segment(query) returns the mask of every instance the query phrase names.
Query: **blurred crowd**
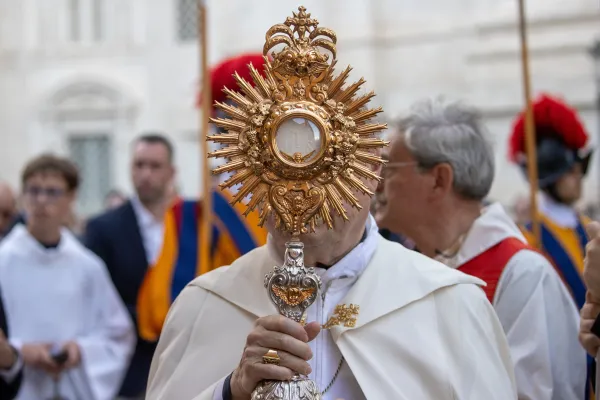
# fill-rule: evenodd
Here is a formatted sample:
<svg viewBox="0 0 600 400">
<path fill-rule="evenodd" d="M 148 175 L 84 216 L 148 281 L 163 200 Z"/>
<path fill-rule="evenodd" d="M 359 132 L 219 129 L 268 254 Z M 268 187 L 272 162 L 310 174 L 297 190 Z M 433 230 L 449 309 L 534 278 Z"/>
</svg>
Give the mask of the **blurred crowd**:
<svg viewBox="0 0 600 400">
<path fill-rule="evenodd" d="M 23 379 L 18 399 L 35 400 L 54 392 L 54 399 L 143 399 L 157 342 L 169 306 L 184 285 L 196 275 L 196 260 L 187 279 L 154 292 L 166 259 L 168 275 L 183 256 L 173 258 L 172 228 L 177 225 L 181 243 L 186 222 L 202 219 L 195 202 L 189 212 L 176 190 L 175 150 L 166 135 L 153 133 L 139 136 L 131 145 L 130 177 L 135 192 L 128 196 L 115 189 L 106 194 L 103 212 L 84 221 L 73 211 L 81 178 L 73 161 L 53 154 L 40 154 L 23 166 L 19 189 L 0 183 L 0 294 L 7 324 L 1 325 L 0 350 L 9 342 L 15 351 L 14 373 L 4 376 L 9 383 Z M 568 136 L 581 127 L 575 119 L 567 121 L 574 130 L 563 131 L 546 124 L 538 145 L 540 181 L 532 184 L 538 190 L 543 256 L 529 246 L 534 243 L 529 197 L 520 198 L 507 210 L 487 197 L 496 172 L 492 145 L 477 109 L 464 104 L 433 100 L 419 104 L 387 131 L 391 145 L 383 151 L 382 179 L 374 196 L 371 210 L 382 237 L 476 276 L 482 249 L 491 249 L 512 238 L 506 254 L 527 250 L 520 258 L 507 258 L 486 290 L 514 349 L 521 348 L 525 336 L 529 342 L 545 335 L 552 355 L 538 349 L 530 354 L 533 359 L 516 366 L 517 382 L 524 393 L 537 393 L 529 379 L 531 366 L 547 355 L 554 371 L 548 372 L 548 385 L 558 385 L 557 376 L 566 377 L 555 391 L 569 398 L 584 391 L 587 376 L 584 352 L 577 342 L 578 310 L 585 300 L 585 289 L 578 275 L 582 269 L 585 237 L 581 235 L 582 225 L 590 219 L 577 207 L 591 154 L 584 146 L 572 146 Z M 515 161 L 524 156 L 523 133 L 519 128 L 520 115 L 513 131 Z M 556 100 L 543 97 L 535 106 L 567 110 L 567 106 Z M 225 243 L 223 253 L 234 260 L 259 242 L 234 255 Z M 232 261 L 219 258 L 201 269 L 209 270 Z M 164 309 L 157 319 L 148 313 L 148 307 Z M 523 286 L 523 272 L 538 277 Z M 145 302 L 158 294 L 165 297 L 163 303 Z M 534 307 L 552 308 L 552 315 L 543 315 Z M 528 320 L 514 317 L 525 310 L 532 312 Z M 191 242 L 196 254 L 198 241 L 195 236 Z M 526 162 L 518 162 L 526 177 Z M 505 267 L 513 272 L 502 275 Z M 525 331 L 539 329 L 534 335 Z M 16 369 L 23 367 L 23 377 Z"/>
<path fill-rule="evenodd" d="M 148 268 L 155 264 L 163 248 L 165 235 L 165 213 L 178 198 L 174 182 L 176 174 L 174 163 L 175 150 L 165 134 L 141 135 L 132 145 L 130 173 L 134 192 L 130 197 L 115 189 L 106 194 L 103 212 L 86 221 L 75 216 L 74 207 L 80 177 L 76 167 L 70 160 L 49 154 L 40 155 L 24 166 L 20 188 L 12 188 L 6 183 L 0 184 L 0 234 L 3 241 L 0 247 L 0 285 L 13 340 L 21 353 L 26 368 L 47 374 L 58 393 L 65 392 L 66 398 L 85 398 L 74 371 L 83 363 L 81 353 L 87 351 L 84 346 L 75 344 L 78 335 L 99 334 L 85 329 L 92 329 L 107 333 L 98 339 L 101 344 L 118 351 L 95 358 L 85 358 L 87 363 L 98 364 L 90 367 L 99 371 L 97 387 L 92 383 L 93 399 L 107 392 L 122 399 L 142 399 L 156 342 L 139 335 L 139 295 L 145 280 Z M 373 198 L 371 211 L 378 223 L 382 237 L 421 252 L 419 245 L 428 245 L 427 241 L 417 242 L 411 238 L 422 239 L 426 219 L 417 206 L 426 207 L 423 212 L 431 215 L 435 207 L 422 199 L 407 203 L 411 197 L 391 189 L 388 182 L 394 170 L 412 166 L 406 161 L 397 162 L 393 146 L 384 151 L 383 157 L 389 161 L 382 173 L 383 178 Z M 32 290 L 38 278 L 33 270 L 21 281 L 11 270 L 15 264 L 23 264 L 30 268 L 37 263 L 47 264 L 54 261 L 54 254 L 62 254 L 61 263 L 72 268 L 43 278 L 44 290 Z M 529 198 L 518 198 L 512 209 L 514 222 L 522 227 L 530 221 Z M 475 188 L 474 205 L 494 206 L 487 196 L 494 174 L 493 166 L 482 190 Z M 85 263 L 91 263 L 98 269 L 106 269 L 111 280 L 105 282 L 97 277 L 98 271 L 82 277 L 75 272 Z M 38 312 L 30 312 L 16 316 L 14 311 L 32 304 L 41 297 L 43 306 Z M 22 399 L 31 399 L 46 388 L 25 385 Z M 40 244 L 42 252 L 35 258 L 33 248 L 23 255 L 23 250 L 31 237 Z M 81 316 L 91 312 L 101 315 L 100 319 L 89 325 L 81 324 Z M 403 127 L 395 124 L 388 133 L 390 139 L 402 135 Z M 416 182 L 396 182 L 398 190 L 418 187 Z M 452 216 L 441 214 L 437 220 L 451 226 Z M 569 198 L 568 206 L 574 206 L 582 193 L 578 192 Z M 51 322 L 43 316 L 61 310 Z M 482 129 L 477 133 L 483 134 L 485 128 L 475 124 L 467 129 Z M 459 149 L 444 149 L 448 158 Z M 573 170 L 577 180 L 583 179 L 582 171 Z M 66 351 L 65 361 L 58 359 L 62 349 Z M 117 379 L 106 381 L 105 373 L 110 373 Z M 111 309 L 97 310 L 98 302 Z M 457 109 L 465 113 L 476 112 L 469 108 Z M 76 303 L 79 312 L 67 311 Z M 542 191 L 540 195 L 548 201 L 549 197 Z M 65 303 L 65 290 L 70 294 Z M 436 237 L 431 230 L 427 237 Z M 74 329 L 63 328 L 75 325 Z M 111 298 L 113 292 L 119 296 Z"/>
</svg>

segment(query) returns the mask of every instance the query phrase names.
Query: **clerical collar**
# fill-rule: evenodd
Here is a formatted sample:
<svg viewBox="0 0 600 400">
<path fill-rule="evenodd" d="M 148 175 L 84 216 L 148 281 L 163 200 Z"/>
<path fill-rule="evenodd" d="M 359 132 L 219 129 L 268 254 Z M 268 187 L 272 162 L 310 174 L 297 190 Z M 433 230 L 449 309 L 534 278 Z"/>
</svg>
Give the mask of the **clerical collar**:
<svg viewBox="0 0 600 400">
<path fill-rule="evenodd" d="M 332 267 L 332 265 L 328 265 L 318 262 L 315 265 L 316 268 L 321 268 L 326 270 Z M 367 237 L 368 232 L 366 227 L 365 229 L 362 236 L 360 242 L 359 240 L 359 244 L 364 242 Z"/>
<path fill-rule="evenodd" d="M 38 239 L 32 234 L 28 231 L 28 232 L 32 239 L 36 241 L 39 245 L 46 249 L 56 249 L 60 245 L 61 239 L 62 234 L 59 234 L 59 237 L 57 241 L 53 242 L 44 242 Z"/>
<path fill-rule="evenodd" d="M 38 243 L 46 249 L 54 249 L 58 247 L 60 243 L 60 238 L 59 241 L 52 243 L 44 243 L 38 240 Z"/>
</svg>

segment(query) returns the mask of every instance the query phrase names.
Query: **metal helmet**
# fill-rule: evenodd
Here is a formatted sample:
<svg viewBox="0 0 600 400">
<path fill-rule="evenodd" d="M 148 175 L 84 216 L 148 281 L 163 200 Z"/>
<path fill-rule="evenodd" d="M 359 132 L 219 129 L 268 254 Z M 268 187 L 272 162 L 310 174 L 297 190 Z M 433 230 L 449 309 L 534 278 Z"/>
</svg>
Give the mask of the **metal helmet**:
<svg viewBox="0 0 600 400">
<path fill-rule="evenodd" d="M 534 121 L 536 133 L 537 166 L 538 170 L 538 184 L 541 189 L 546 189 L 555 183 L 561 176 L 570 171 L 575 164 L 580 163 L 584 174 L 587 172 L 592 151 L 584 149 L 589 138 L 575 110 L 556 98 L 543 94 L 533 104 Z M 519 165 L 527 177 L 527 157 L 525 141 L 525 112 L 522 112 L 514 122 L 509 144 L 509 155 L 511 160 Z"/>
</svg>

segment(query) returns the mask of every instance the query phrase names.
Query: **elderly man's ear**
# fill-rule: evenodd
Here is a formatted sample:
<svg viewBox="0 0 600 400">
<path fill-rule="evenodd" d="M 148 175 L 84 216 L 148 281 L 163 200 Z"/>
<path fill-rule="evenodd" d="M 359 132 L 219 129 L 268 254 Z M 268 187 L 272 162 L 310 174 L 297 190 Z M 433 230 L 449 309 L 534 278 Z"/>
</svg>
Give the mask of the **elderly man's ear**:
<svg viewBox="0 0 600 400">
<path fill-rule="evenodd" d="M 434 166 L 430 171 L 432 175 L 433 190 L 432 192 L 435 197 L 442 197 L 446 196 L 448 192 L 452 190 L 454 178 L 453 169 L 449 164 L 445 163 L 441 163 Z"/>
</svg>

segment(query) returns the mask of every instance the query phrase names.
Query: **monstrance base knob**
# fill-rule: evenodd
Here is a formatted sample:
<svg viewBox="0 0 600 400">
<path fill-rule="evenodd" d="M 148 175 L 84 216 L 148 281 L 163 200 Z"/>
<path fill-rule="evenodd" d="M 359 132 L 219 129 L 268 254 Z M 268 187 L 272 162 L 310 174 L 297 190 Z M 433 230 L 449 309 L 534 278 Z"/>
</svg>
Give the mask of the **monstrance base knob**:
<svg viewBox="0 0 600 400">
<path fill-rule="evenodd" d="M 252 394 L 251 400 L 322 400 L 321 394 L 315 382 L 303 376 L 295 376 L 291 381 L 261 381 Z"/>
</svg>

